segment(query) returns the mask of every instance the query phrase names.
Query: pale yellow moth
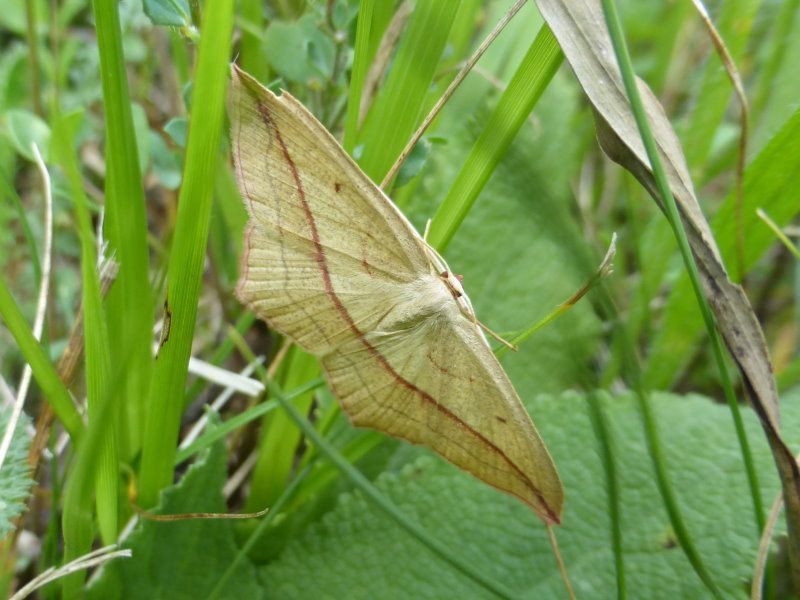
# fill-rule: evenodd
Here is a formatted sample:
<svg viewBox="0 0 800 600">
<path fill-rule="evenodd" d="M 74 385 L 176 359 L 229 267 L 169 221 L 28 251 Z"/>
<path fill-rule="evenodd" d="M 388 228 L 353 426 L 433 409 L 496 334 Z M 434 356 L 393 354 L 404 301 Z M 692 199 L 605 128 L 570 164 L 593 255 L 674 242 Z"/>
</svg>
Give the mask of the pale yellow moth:
<svg viewBox="0 0 800 600">
<path fill-rule="evenodd" d="M 239 187 L 250 215 L 237 293 L 241 301 L 274 328 L 320 359 L 328 384 L 355 425 L 376 429 L 432 449 L 449 461 L 487 483 L 526 502 L 546 523 L 560 523 L 563 501 L 563 490 L 551 457 L 477 323 L 471 304 L 459 281 L 441 258 L 423 239 L 384 193 L 367 177 L 315 117 L 287 92 L 278 97 L 235 66 L 232 72 L 231 115 L 231 145 Z"/>
</svg>

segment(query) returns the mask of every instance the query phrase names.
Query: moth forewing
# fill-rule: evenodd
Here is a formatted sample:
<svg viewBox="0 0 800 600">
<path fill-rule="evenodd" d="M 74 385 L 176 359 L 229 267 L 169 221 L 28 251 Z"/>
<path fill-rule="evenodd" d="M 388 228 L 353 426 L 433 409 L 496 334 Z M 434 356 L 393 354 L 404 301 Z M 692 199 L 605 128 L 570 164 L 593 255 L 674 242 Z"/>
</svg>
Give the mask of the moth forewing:
<svg viewBox="0 0 800 600">
<path fill-rule="evenodd" d="M 564 496 L 552 459 L 477 324 L 469 299 L 443 259 L 423 240 L 399 210 L 362 171 L 318 121 L 288 93 L 276 96 L 234 65 L 231 98 L 231 146 L 239 187 L 251 215 L 237 295 L 275 329 L 319 357 L 333 392 L 356 425 L 368 426 L 433 449 L 452 463 L 498 489 L 522 499 L 547 523 L 559 522 Z"/>
</svg>

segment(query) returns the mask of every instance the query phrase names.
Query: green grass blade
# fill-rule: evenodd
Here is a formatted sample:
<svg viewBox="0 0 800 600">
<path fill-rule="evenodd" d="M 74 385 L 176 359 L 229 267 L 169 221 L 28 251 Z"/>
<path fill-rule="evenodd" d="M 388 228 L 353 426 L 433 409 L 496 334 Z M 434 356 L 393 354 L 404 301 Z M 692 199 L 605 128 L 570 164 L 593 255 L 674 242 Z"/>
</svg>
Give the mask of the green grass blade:
<svg viewBox="0 0 800 600">
<path fill-rule="evenodd" d="M 322 494 L 324 490 L 336 482 L 341 474 L 336 466 L 326 461 L 320 461 L 309 475 L 306 482 L 293 500 L 290 509 L 294 510 L 306 502 Z M 386 436 L 376 431 L 370 430 L 358 431 L 358 435 L 344 445 L 339 450 L 342 456 L 351 464 L 355 464 L 377 448 L 386 442 Z M 318 458 L 318 452 L 312 451 L 304 455 L 303 460 L 309 465 Z M 317 426 L 318 430 L 324 435 L 324 428 Z"/>
<path fill-rule="evenodd" d="M 437 211 L 432 221 L 428 237 L 429 243 L 440 251 L 445 249 L 485 185 L 562 61 L 563 56 L 550 29 L 545 25 L 540 30 L 522 61 L 472 149 L 457 177 Z"/>
<path fill-rule="evenodd" d="M 220 161 L 215 182 L 215 204 L 213 214 L 217 222 L 217 236 L 218 250 L 221 256 L 215 262 L 218 271 L 223 271 L 217 274 L 218 279 L 224 274 L 224 280 L 220 282 L 226 290 L 232 288 L 238 276 L 239 266 L 243 245 L 244 231 L 248 216 L 236 183 L 234 174 L 226 162 Z M 236 300 L 231 294 L 230 299 L 230 306 L 238 305 Z"/>
<path fill-rule="evenodd" d="M 225 421 L 199 436 L 193 443 L 178 451 L 175 460 L 176 466 L 188 459 L 193 455 L 210 446 L 215 442 L 237 429 L 267 414 L 279 406 L 276 401 L 268 401 L 259 404 L 248 409 Z M 292 400 L 310 393 L 325 383 L 320 377 L 311 380 L 286 394 L 286 400 Z"/>
<path fill-rule="evenodd" d="M 357 22 L 353 61 L 348 91 L 347 106 L 343 140 L 343 146 L 348 153 L 352 154 L 358 129 L 359 111 L 364 81 L 371 59 L 370 48 L 371 32 L 375 0 L 361 0 Z"/>
<path fill-rule="evenodd" d="M 95 402 L 95 408 L 86 433 L 76 445 L 75 459 L 67 473 L 65 480 L 63 510 L 64 564 L 83 555 L 90 550 L 94 536 L 91 506 L 95 491 L 94 486 L 98 464 L 103 455 L 103 448 L 107 428 L 111 425 L 116 408 L 115 404 L 116 388 L 110 385 Z M 76 600 L 84 597 L 83 583 L 87 571 L 82 570 L 62 578 L 62 599 L 67 600 Z M 127 375 L 124 359 L 120 365 L 115 365 L 109 379 L 122 385 Z"/>
<path fill-rule="evenodd" d="M 101 287 L 97 270 L 96 245 L 76 157 L 73 148 L 73 138 L 68 118 L 62 117 L 57 120 L 54 130 L 52 149 L 68 178 L 78 223 L 81 246 L 82 299 L 84 331 L 84 349 L 87 393 L 90 422 L 99 408 L 98 403 L 108 389 L 111 365 L 110 361 L 108 332 L 102 302 Z M 104 544 L 109 545 L 116 541 L 118 530 L 118 475 L 117 422 L 112 413 L 108 426 L 103 428 L 103 440 L 98 459 L 99 467 L 94 475 L 99 529 Z M 92 510 L 90 505 L 83 510 Z"/>
<path fill-rule="evenodd" d="M 68 391 L 60 379 L 53 364 L 49 359 L 39 342 L 37 342 L 28 324 L 14 299 L 3 278 L 0 278 L 0 316 L 13 336 L 25 359 L 31 367 L 33 375 L 41 389 L 45 398 L 51 405 L 56 415 L 62 423 L 74 442 L 80 437 L 84 429 L 83 422 L 75 407 Z"/>
<path fill-rule="evenodd" d="M 368 113 L 358 141 L 365 149 L 358 161 L 362 169 L 374 181 L 381 181 L 402 150 L 418 123 L 427 95 L 460 3 L 451 1 L 444 2 L 427 1 L 418 3 L 409 21 L 394 58 L 385 84 Z"/>
<path fill-rule="evenodd" d="M 754 99 L 752 103 L 751 110 L 757 122 L 761 116 L 764 109 L 767 105 L 775 84 L 775 79 L 781 67 L 791 35 L 797 35 L 794 30 L 795 16 L 800 9 L 800 0 L 787 0 L 782 3 L 779 11 L 774 20 L 773 26 L 774 30 L 768 38 L 766 42 L 768 49 L 763 67 L 758 75 L 756 89 L 753 95 Z"/>
<path fill-rule="evenodd" d="M 233 16 L 233 0 L 210 0 L 205 6 L 193 96 L 196 100 L 192 106 L 184 171 L 173 243 L 169 260 L 165 332 L 157 360 L 147 405 L 148 409 L 140 475 L 141 505 L 148 508 L 157 504 L 159 491 L 171 482 L 175 451 L 196 317 L 208 234 L 213 186 L 219 160 Z"/>
<path fill-rule="evenodd" d="M 720 64 L 717 55 L 712 53 L 707 62 L 694 111 L 687 125 L 683 142 L 688 164 L 693 171 L 702 170 L 710 152 L 715 135 L 724 117 L 732 96 L 732 90 L 727 80 L 727 74 Z M 738 62 L 743 56 L 760 0 L 727 0 L 719 4 L 718 29 L 734 61 Z"/>
<path fill-rule="evenodd" d="M 120 264 L 119 272 L 107 298 L 109 335 L 113 363 L 119 365 L 124 355 L 128 357 L 126 387 L 120 390 L 120 402 L 125 416 L 126 432 L 122 432 L 127 448 L 120 448 L 124 457 L 131 457 L 140 447 L 144 415 L 144 401 L 148 390 L 152 358 L 153 302 L 148 274 L 149 265 L 144 193 L 132 116 L 117 3 L 106 0 L 93 0 L 92 4 L 95 17 L 105 115 L 106 147 L 106 189 L 105 233 L 115 260 Z"/>
<path fill-rule="evenodd" d="M 618 600 L 624 600 L 627 596 L 625 580 L 625 573 L 622 537 L 622 525 L 620 505 L 620 488 L 616 465 L 614 458 L 613 442 L 609 426 L 597 393 L 589 393 L 588 400 L 593 429 L 600 446 L 600 453 L 608 486 L 609 513 L 611 522 L 611 531 L 612 549 L 614 558 Z"/>
</svg>

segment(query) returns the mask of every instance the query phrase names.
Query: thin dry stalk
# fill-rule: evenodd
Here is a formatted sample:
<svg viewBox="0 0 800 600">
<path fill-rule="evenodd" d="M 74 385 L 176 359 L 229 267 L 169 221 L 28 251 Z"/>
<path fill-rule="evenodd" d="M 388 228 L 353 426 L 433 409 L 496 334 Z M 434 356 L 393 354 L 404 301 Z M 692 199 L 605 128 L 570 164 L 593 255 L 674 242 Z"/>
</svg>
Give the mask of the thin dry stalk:
<svg viewBox="0 0 800 600">
<path fill-rule="evenodd" d="M 51 183 L 47 168 L 36 144 L 32 143 L 32 150 L 41 176 L 45 200 L 44 239 L 44 251 L 42 263 L 42 268 L 36 312 L 33 328 L 33 334 L 37 341 L 41 339 L 47 307 L 52 259 L 52 243 L 53 213 Z M 14 403 L 13 409 L 0 445 L 0 468 L 1 468 L 11 443 L 25 400 L 31 382 L 32 372 L 31 366 L 26 364 Z"/>
<path fill-rule="evenodd" d="M 719 55 L 726 72 L 730 80 L 740 105 L 740 133 L 738 153 L 736 166 L 735 201 L 736 256 L 739 279 L 743 280 L 745 271 L 743 208 L 744 201 L 743 194 L 743 183 L 749 127 L 749 107 L 743 83 L 734 61 L 701 0 L 692 0 L 693 4 L 697 10 Z"/>
</svg>

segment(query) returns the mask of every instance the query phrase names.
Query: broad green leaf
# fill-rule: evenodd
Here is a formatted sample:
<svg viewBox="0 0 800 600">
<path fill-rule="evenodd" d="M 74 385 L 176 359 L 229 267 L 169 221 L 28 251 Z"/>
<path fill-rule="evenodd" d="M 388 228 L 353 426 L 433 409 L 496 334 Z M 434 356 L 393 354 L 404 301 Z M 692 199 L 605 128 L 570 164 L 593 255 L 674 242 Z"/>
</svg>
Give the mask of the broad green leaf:
<svg viewBox="0 0 800 600">
<path fill-rule="evenodd" d="M 442 563 L 385 517 L 358 493 L 341 495 L 337 507 L 288 546 L 280 558 L 260 571 L 269 598 L 351 597 L 408 598 L 487 598 L 486 593 Z M 557 598 L 565 595 L 542 524 L 517 501 L 503 496 L 437 459 L 426 455 L 398 472 L 379 476 L 377 486 L 404 510 L 471 563 L 481 565 L 523 598 Z M 737 443 L 727 409 L 699 396 L 682 397 L 663 394 L 654 398 L 668 464 L 700 549 L 727 595 L 738 597 L 751 573 L 757 545 L 750 520 L 740 516 L 749 513 L 750 501 Z M 586 599 L 603 599 L 616 596 L 606 484 L 586 398 L 569 392 L 561 396 L 544 396 L 527 402 L 556 461 L 568 492 L 564 523 L 555 531 L 577 596 Z M 676 545 L 655 483 L 635 399 L 628 395 L 604 398 L 600 402 L 611 426 L 612 444 L 622 486 L 623 540 L 628 590 L 654 599 L 705 598 L 707 592 Z M 757 464 L 765 475 L 764 496 L 769 499 L 779 490 L 770 453 L 761 435 L 754 435 Z M 800 423 L 800 395 L 796 391 L 784 404 L 785 426 L 796 432 Z M 759 432 L 758 420 L 748 411 L 745 419 L 751 435 Z"/>
<path fill-rule="evenodd" d="M 88 600 L 98 600 L 108 598 L 141 599 L 168 598 L 172 600 L 197 600 L 206 596 L 237 551 L 233 520 L 192 520 L 160 522 L 140 518 L 138 526 L 123 545 L 133 551 L 133 558 L 114 561 L 107 565 L 98 581 L 90 587 L 87 596 Z M 193 512 L 228 512 L 221 491 L 227 474 L 225 445 L 220 442 L 191 466 L 179 483 L 164 490 L 158 514 L 183 514 Z M 242 563 L 234 577 L 230 578 L 225 598 L 260 598 L 254 568 L 248 563 Z"/>
</svg>

